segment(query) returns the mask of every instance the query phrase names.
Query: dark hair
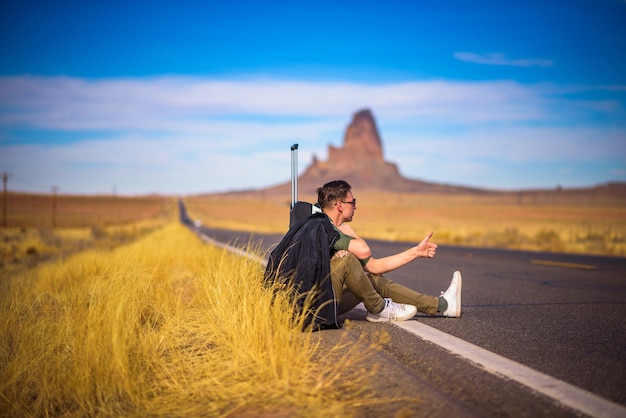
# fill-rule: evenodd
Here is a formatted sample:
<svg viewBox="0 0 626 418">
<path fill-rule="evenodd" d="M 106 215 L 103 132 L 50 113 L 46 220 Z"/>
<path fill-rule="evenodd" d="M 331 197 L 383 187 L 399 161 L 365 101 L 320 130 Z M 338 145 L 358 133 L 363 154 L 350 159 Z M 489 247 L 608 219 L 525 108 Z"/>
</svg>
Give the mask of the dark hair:
<svg viewBox="0 0 626 418">
<path fill-rule="evenodd" d="M 344 180 L 336 180 L 327 183 L 317 189 L 318 197 L 318 202 L 319 206 L 323 209 L 333 204 L 337 201 L 346 197 L 351 188 L 350 184 Z"/>
</svg>

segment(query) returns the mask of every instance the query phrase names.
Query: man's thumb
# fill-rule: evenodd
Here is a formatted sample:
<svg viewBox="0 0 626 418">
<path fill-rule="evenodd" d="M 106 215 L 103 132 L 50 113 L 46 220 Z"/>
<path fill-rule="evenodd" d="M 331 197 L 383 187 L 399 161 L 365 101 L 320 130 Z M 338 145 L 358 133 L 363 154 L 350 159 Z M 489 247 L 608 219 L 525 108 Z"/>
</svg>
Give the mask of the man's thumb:
<svg viewBox="0 0 626 418">
<path fill-rule="evenodd" d="M 433 234 L 432 230 L 422 241 L 422 243 L 427 243 L 433 235 Z"/>
</svg>

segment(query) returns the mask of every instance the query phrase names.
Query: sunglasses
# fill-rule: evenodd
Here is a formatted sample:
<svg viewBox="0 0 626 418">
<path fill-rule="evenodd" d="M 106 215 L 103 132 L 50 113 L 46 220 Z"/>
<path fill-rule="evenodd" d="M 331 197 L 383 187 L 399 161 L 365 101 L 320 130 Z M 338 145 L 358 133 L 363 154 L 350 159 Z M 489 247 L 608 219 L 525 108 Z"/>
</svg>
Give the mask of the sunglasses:
<svg viewBox="0 0 626 418">
<path fill-rule="evenodd" d="M 339 201 L 346 204 L 349 204 L 353 206 L 356 206 L 356 198 L 351 201 Z"/>
</svg>

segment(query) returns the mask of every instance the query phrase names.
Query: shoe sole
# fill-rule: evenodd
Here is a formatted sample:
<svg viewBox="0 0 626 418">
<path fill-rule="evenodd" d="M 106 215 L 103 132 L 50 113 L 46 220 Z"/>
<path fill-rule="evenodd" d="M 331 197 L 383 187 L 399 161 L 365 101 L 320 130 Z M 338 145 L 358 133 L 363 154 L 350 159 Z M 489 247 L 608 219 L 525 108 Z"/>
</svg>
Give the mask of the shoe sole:
<svg viewBox="0 0 626 418">
<path fill-rule="evenodd" d="M 404 319 L 396 319 L 390 320 L 385 318 L 377 319 L 372 319 L 368 317 L 366 317 L 366 320 L 370 322 L 376 323 L 387 322 L 399 322 L 406 321 L 412 319 L 415 315 L 412 316 L 412 317 Z"/>
<path fill-rule="evenodd" d="M 373 323 L 387 322 L 391 322 L 390 321 L 384 318 L 377 319 L 369 317 L 366 316 L 366 320 Z"/>
<path fill-rule="evenodd" d="M 399 322 L 409 320 L 413 318 L 417 313 L 417 308 L 414 308 L 415 312 L 409 317 L 405 318 L 397 319 L 390 320 L 386 318 L 374 318 L 370 316 L 366 315 L 366 320 L 370 322 L 377 322 L 375 323 L 384 322 Z"/>
</svg>

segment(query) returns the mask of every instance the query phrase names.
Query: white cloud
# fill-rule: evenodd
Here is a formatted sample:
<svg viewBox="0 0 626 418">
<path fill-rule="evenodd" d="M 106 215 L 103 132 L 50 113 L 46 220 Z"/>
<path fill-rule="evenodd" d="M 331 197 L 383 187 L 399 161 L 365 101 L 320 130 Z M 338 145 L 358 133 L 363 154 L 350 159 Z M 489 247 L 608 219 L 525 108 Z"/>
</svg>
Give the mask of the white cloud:
<svg viewBox="0 0 626 418">
<path fill-rule="evenodd" d="M 541 99 L 540 92 L 531 87 L 505 81 L 479 83 L 436 81 L 375 85 L 348 83 L 320 83 L 265 81 L 231 82 L 227 81 L 169 77 L 148 79 L 109 79 L 93 81 L 63 77 L 43 78 L 45 77 L 0 77 L 0 104 L 2 111 L 0 122 L 5 126 L 25 126 L 59 130 L 116 129 L 166 130 L 197 131 L 225 118 L 243 119 L 247 117 L 344 118 L 356 109 L 369 106 L 378 113 L 402 117 L 454 118 L 458 120 L 479 120 L 522 119 L 538 117 L 536 106 Z"/>
<path fill-rule="evenodd" d="M 353 112 L 368 106 L 376 116 L 388 159 L 398 162 L 402 172 L 411 177 L 453 183 L 488 185 L 486 178 L 509 183 L 503 165 L 570 163 L 579 168 L 586 164 L 609 164 L 616 173 L 626 164 L 624 114 L 621 86 L 599 87 L 540 84 L 526 85 L 512 81 L 456 82 L 442 80 L 373 85 L 369 84 L 263 80 L 236 81 L 181 77 L 87 80 L 65 77 L 0 77 L 0 166 L 13 174 L 12 185 L 20 190 L 47 191 L 53 184 L 70 193 L 103 193 L 115 186 L 120 193 L 162 192 L 167 193 L 190 193 L 266 186 L 289 180 L 289 146 L 295 142 L 301 143 L 301 168 L 308 164 L 313 153 L 324 159 L 327 144 L 339 145 Z M 36 140 L 28 135 L 34 131 L 54 133 L 56 137 L 71 133 L 71 139 L 58 142 Z M 602 90 L 611 90 L 613 99 L 589 99 Z M 603 123 L 593 123 L 599 114 Z"/>
<path fill-rule="evenodd" d="M 507 58 L 505 54 L 501 53 L 487 53 L 479 54 L 468 52 L 458 52 L 453 54 L 455 58 L 461 61 L 480 64 L 502 66 L 525 67 L 551 67 L 555 64 L 552 60 L 548 59 L 533 58 L 519 59 L 513 59 Z"/>
</svg>

